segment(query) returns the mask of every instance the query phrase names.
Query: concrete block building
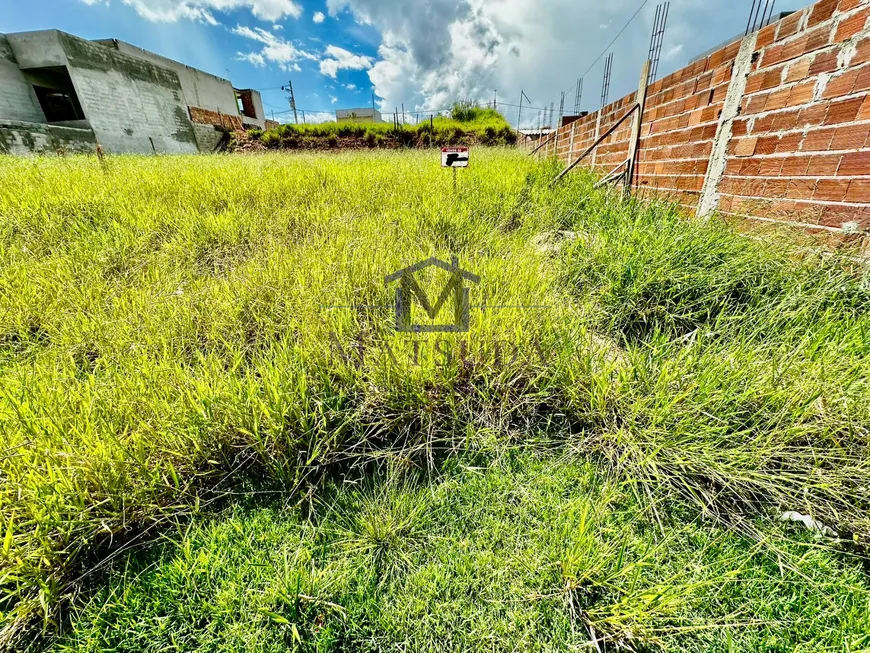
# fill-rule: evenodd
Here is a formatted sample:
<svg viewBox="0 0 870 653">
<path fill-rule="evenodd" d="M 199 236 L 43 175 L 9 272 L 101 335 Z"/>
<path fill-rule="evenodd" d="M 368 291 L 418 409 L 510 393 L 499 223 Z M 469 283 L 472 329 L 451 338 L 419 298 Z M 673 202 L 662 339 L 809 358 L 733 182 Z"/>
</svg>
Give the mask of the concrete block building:
<svg viewBox="0 0 870 653">
<path fill-rule="evenodd" d="M 336 121 L 340 123 L 378 123 L 383 122 L 382 116 L 380 112 L 372 108 L 357 108 L 353 109 L 340 109 L 336 110 Z"/>
<path fill-rule="evenodd" d="M 228 131 L 253 127 L 268 128 L 259 93 L 251 89 L 236 90 L 231 82 L 118 40 L 89 41 L 57 30 L 0 34 L 0 152 L 19 154 L 62 151 L 94 151 L 98 143 L 106 153 L 188 153 L 214 151 L 225 139 Z"/>
</svg>

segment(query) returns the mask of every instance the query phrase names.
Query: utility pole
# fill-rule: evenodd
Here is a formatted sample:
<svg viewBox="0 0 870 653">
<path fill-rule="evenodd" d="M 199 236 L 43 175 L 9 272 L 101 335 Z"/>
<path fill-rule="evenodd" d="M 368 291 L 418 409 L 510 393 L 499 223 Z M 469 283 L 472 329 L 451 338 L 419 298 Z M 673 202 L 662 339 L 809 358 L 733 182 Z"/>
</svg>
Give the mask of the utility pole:
<svg viewBox="0 0 870 653">
<path fill-rule="evenodd" d="M 497 110 L 497 90 L 494 90 L 494 96 L 493 105 L 493 109 Z"/>
<path fill-rule="evenodd" d="M 298 119 L 295 98 L 292 85 L 292 81 L 288 81 L 287 86 L 281 86 L 282 90 L 289 92 L 289 99 L 290 107 L 293 113 L 294 117 L 294 123 L 298 125 Z"/>
<path fill-rule="evenodd" d="M 565 93 L 563 91 L 561 94 L 559 113 L 559 117 L 557 127 L 561 126 L 561 123 L 564 112 Z"/>
<path fill-rule="evenodd" d="M 518 118 L 517 131 L 521 130 L 521 116 L 523 107 L 522 103 L 524 98 L 531 107 L 531 101 L 525 93 L 521 89 L 521 94 L 519 110 Z"/>
<path fill-rule="evenodd" d="M 521 123 L 522 105 L 524 93 L 521 89 L 521 95 L 520 99 L 518 117 L 517 130 L 518 132 L 521 128 Z"/>
</svg>

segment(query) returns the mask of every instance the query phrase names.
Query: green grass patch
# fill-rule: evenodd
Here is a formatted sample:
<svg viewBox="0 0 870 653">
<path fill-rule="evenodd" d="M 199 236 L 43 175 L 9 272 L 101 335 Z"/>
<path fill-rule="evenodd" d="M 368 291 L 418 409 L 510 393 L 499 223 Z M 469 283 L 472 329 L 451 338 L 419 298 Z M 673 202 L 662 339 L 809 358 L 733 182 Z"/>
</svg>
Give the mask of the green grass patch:
<svg viewBox="0 0 870 653">
<path fill-rule="evenodd" d="M 594 636 L 601 646 L 668 651 L 724 651 L 861 650 L 870 644 L 870 588 L 858 560 L 844 560 L 805 532 L 773 527 L 761 543 L 700 521 L 667 520 L 657 528 L 627 489 L 603 477 L 587 462 L 509 451 L 489 460 L 458 458 L 429 482 L 407 473 L 363 477 L 342 485 L 328 485 L 313 503 L 298 507 L 236 507 L 167 536 L 152 550 L 115 560 L 106 583 L 75 612 L 69 632 L 54 644 L 52 651 L 405 651 L 567 651 L 590 646 Z"/>
<path fill-rule="evenodd" d="M 856 584 L 851 553 L 867 550 L 870 507 L 867 276 L 849 260 L 803 254 L 783 241 L 752 241 L 717 221 L 688 221 L 670 204 L 626 201 L 578 173 L 551 187 L 558 165 L 499 148 L 479 148 L 472 167 L 451 174 L 430 151 L 242 156 L 64 158 L 0 159 L 0 528 L 0 644 L 16 645 L 38 632 L 77 631 L 76 646 L 108 637 L 90 610 L 114 603 L 89 573 L 125 544 L 142 543 L 194 522 L 195 541 L 208 549 L 210 512 L 257 528 L 256 514 L 226 505 L 254 480 L 291 497 L 317 497 L 309 514 L 274 514 L 261 529 L 302 528 L 293 546 L 322 541 L 337 564 L 366 561 L 337 573 L 335 588 L 312 594 L 359 614 L 350 621 L 328 612 L 292 616 L 303 646 L 397 647 L 411 638 L 423 650 L 449 629 L 446 612 L 426 606 L 454 602 L 466 621 L 454 625 L 455 649 L 472 647 L 470 635 L 498 622 L 502 650 L 563 648 L 590 640 L 589 624 L 610 644 L 660 648 L 695 616 L 691 645 L 703 650 L 702 632 L 733 633 L 740 647 L 864 647 L 850 615 L 821 609 L 774 646 L 769 580 L 747 592 L 739 620 L 764 622 L 744 643 L 728 625 L 733 603 L 706 613 L 684 585 L 665 557 L 653 557 L 642 587 L 660 587 L 667 614 L 632 589 L 600 580 L 627 540 L 656 549 L 662 529 L 729 541 L 689 579 L 715 586 L 736 556 L 777 556 L 800 571 L 800 552 L 773 525 L 786 510 L 810 516 L 831 529 L 822 540 L 832 583 Z M 437 519 L 453 503 L 457 520 L 471 520 L 455 493 L 430 510 L 377 517 L 352 490 L 325 490 L 322 483 L 361 461 L 401 453 L 410 465 L 442 470 L 446 478 L 395 490 L 407 506 L 458 481 L 442 466 L 471 450 L 524 444 L 542 433 L 569 453 L 581 486 L 577 496 L 619 497 L 589 528 L 600 569 L 588 597 L 583 572 L 522 574 L 514 558 L 480 554 L 480 565 L 500 569 L 522 598 L 546 586 L 554 596 L 498 609 L 462 596 L 463 575 L 451 580 L 454 594 L 432 599 L 432 587 L 406 585 L 440 545 L 448 568 L 466 535 Z M 472 291 L 471 330 L 466 334 L 403 334 L 393 331 L 394 290 L 384 276 L 424 258 L 453 256 L 482 280 Z M 164 633 L 207 649 L 210 636 L 231 638 L 229 621 L 183 621 Z M 280 623 L 266 620 L 236 634 L 267 650 Z M 486 519 L 478 537 L 497 539 L 520 515 Z M 524 543 L 533 569 L 553 547 L 533 539 Z M 155 590 L 136 587 L 147 614 L 159 614 Z M 676 545 L 668 554 L 691 562 L 709 550 Z M 809 584 L 794 605 L 818 605 L 820 593 Z M 420 281 L 435 296 L 444 282 L 429 270 Z M 237 584 L 260 573 L 239 563 Z M 631 522 L 610 540 L 611 519 Z M 157 570 L 175 555 L 170 547 L 156 557 Z M 81 608 L 84 591 L 96 592 L 93 607 Z M 369 590 L 352 588 L 377 570 Z M 514 640 L 510 623 L 526 624 Z"/>
</svg>

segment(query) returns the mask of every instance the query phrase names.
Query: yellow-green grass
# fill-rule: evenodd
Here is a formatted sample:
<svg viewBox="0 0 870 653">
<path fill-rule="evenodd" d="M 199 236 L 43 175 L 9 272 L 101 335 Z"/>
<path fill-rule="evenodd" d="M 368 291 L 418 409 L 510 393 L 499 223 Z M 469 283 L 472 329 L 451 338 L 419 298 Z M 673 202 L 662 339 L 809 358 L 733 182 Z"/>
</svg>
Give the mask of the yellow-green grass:
<svg viewBox="0 0 870 653">
<path fill-rule="evenodd" d="M 486 281 L 481 290 L 494 305 L 560 304 L 554 269 L 528 240 L 555 223 L 549 205 L 558 195 L 546 189 L 539 166 L 510 151 L 476 153 L 475 164 L 453 179 L 433 155 L 388 153 L 332 157 L 310 156 L 110 158 L 103 170 L 95 158 L 1 160 L 2 323 L 2 495 L 3 534 L 2 611 L 7 624 L 38 612 L 46 617 L 76 571 L 71 566 L 98 543 L 105 546 L 160 519 L 193 509 L 202 490 L 252 463 L 290 484 L 331 453 L 355 442 L 464 436 L 467 421 L 498 426 L 523 413 L 534 403 L 513 387 L 521 361 L 498 372 L 481 358 L 469 378 L 486 384 L 453 396 L 451 376 L 430 354 L 425 365 L 413 365 L 411 339 L 393 333 L 391 310 L 363 308 L 394 301 L 383 277 L 422 258 L 455 254 Z M 477 312 L 469 339 L 473 349 L 501 340 L 528 339 L 547 312 L 509 310 Z M 378 351 L 381 338 L 396 348 L 398 367 L 385 366 L 374 355 L 362 371 L 339 363 L 331 348 L 331 332 L 347 347 L 360 336 Z"/>
<path fill-rule="evenodd" d="M 56 628 L 84 585 L 76 580 L 125 542 L 143 542 L 198 513 L 227 502 L 238 488 L 262 481 L 290 496 L 315 491 L 319 472 L 338 473 L 355 462 L 389 454 L 432 469 L 451 453 L 540 440 L 555 441 L 628 484 L 650 524 L 660 526 L 670 513 L 710 516 L 763 542 L 759 524 L 788 510 L 815 516 L 860 550 L 868 535 L 868 291 L 860 271 L 836 259 L 798 258 L 780 243 L 750 242 L 721 223 L 687 221 L 667 203 L 627 203 L 578 174 L 551 188 L 557 167 L 510 150 L 478 148 L 455 179 L 430 152 L 365 152 L 356 154 L 158 157 L 0 159 L 0 475 L 0 607 L 4 641 L 21 641 L 26 627 Z M 473 290 L 469 334 L 395 334 L 387 274 L 430 256 L 452 257 L 482 280 Z M 366 356 L 355 359 L 353 343 L 361 343 Z"/>
</svg>

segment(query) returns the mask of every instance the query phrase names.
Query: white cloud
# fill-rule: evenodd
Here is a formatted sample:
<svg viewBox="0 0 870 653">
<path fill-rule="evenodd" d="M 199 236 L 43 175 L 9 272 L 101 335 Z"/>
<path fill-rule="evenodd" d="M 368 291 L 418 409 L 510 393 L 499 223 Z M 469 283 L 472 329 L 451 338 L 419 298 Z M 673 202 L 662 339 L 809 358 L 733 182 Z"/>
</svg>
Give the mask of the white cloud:
<svg viewBox="0 0 870 653">
<path fill-rule="evenodd" d="M 669 48 L 662 57 L 665 61 L 669 61 L 673 60 L 682 55 L 683 49 L 683 44 L 676 44 Z"/>
<path fill-rule="evenodd" d="M 317 124 L 327 122 L 334 122 L 336 118 L 334 112 L 310 112 L 305 114 L 305 122 Z"/>
<path fill-rule="evenodd" d="M 334 96 L 330 96 L 330 101 L 333 105 L 334 104 L 338 102 L 338 98 Z"/>
<path fill-rule="evenodd" d="M 357 86 L 355 84 L 351 83 L 349 84 L 344 85 L 344 89 L 345 88 L 348 90 L 354 91 L 357 90 Z"/>
<path fill-rule="evenodd" d="M 338 61 L 331 59 L 325 59 L 320 62 L 319 69 L 322 74 L 336 79 L 339 63 Z"/>
<path fill-rule="evenodd" d="M 318 124 L 328 122 L 334 122 L 336 118 L 334 112 L 327 111 L 317 112 L 302 112 L 298 112 L 299 122 L 302 123 L 304 114 L 304 123 L 311 124 Z M 282 124 L 294 124 L 293 112 L 284 111 L 275 115 L 275 119 Z"/>
<path fill-rule="evenodd" d="M 239 52 L 238 55 L 238 60 L 247 61 L 253 65 L 257 67 L 264 67 L 266 63 L 265 58 L 262 54 L 258 53 L 247 53 L 247 54 Z"/>
<path fill-rule="evenodd" d="M 330 16 L 348 10 L 360 24 L 372 27 L 382 35 L 377 57 L 368 73 L 383 107 L 412 106 L 418 110 L 445 108 L 461 97 L 490 102 L 497 88 L 499 99 L 517 105 L 521 88 L 532 99 L 534 107 L 548 107 L 553 101 L 558 115 L 561 91 L 566 91 L 565 112 L 574 112 L 574 81 L 587 69 L 636 10 L 641 0 L 475 0 L 430 0 L 425 3 L 409 0 L 326 0 Z M 745 13 L 735 12 L 728 0 L 674 0 L 665 37 L 660 77 L 684 65 L 692 54 L 703 51 L 745 29 Z M 614 100 L 636 89 L 641 63 L 646 59 L 656 3 L 648 3 L 611 49 L 615 53 L 610 98 Z M 599 107 L 603 58 L 586 73 L 581 109 L 593 110 Z M 518 107 L 504 108 L 510 120 L 516 123 Z M 329 63 L 320 71 L 333 76 L 338 67 Z M 523 123 L 534 119 L 535 109 L 523 111 Z"/>
<path fill-rule="evenodd" d="M 314 23 L 319 24 L 324 22 L 325 18 L 324 12 L 318 11 L 313 14 L 313 15 L 312 19 Z"/>
<path fill-rule="evenodd" d="M 284 29 L 283 25 L 277 24 L 273 24 L 272 27 L 273 31 L 279 31 Z"/>
<path fill-rule="evenodd" d="M 367 56 L 357 55 L 345 49 L 330 44 L 325 51 L 326 58 L 320 61 L 320 72 L 325 75 L 335 79 L 338 71 L 342 69 L 357 70 L 366 70 L 372 68 L 373 64 L 372 58 Z"/>
<path fill-rule="evenodd" d="M 299 49 L 291 42 L 283 39 L 261 28 L 251 28 L 239 25 L 231 31 L 237 35 L 259 42 L 264 45 L 260 51 L 246 54 L 240 53 L 240 57 L 258 66 L 263 65 L 268 61 L 278 64 L 282 70 L 300 70 L 297 62 L 302 59 L 317 60 L 317 56 Z"/>
<path fill-rule="evenodd" d="M 153 22 L 174 22 L 185 19 L 203 22 L 214 25 L 219 24 L 212 12 L 224 12 L 247 9 L 257 18 L 271 22 L 287 17 L 298 18 L 302 15 L 302 6 L 293 0 L 121 0 L 124 4 L 133 7 L 139 15 Z M 96 4 L 101 0 L 82 0 L 87 4 Z M 104 3 L 109 5 L 109 0 Z"/>
</svg>

